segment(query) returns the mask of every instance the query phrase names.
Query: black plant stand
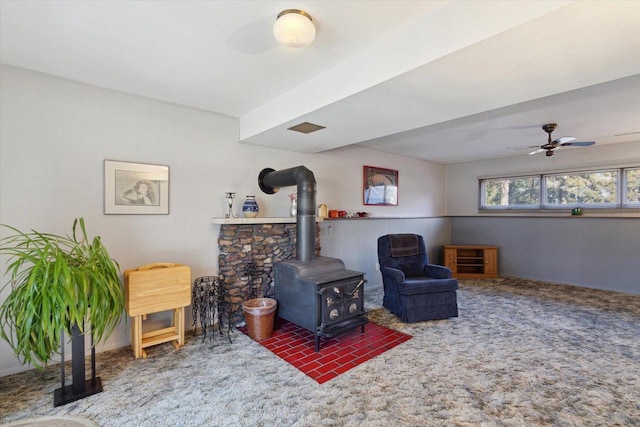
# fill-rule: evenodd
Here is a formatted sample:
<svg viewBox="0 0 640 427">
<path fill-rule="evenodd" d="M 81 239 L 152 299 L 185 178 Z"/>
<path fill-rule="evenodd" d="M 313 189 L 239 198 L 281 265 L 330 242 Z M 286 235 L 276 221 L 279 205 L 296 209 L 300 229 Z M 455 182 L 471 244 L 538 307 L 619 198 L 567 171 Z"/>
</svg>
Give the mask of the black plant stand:
<svg viewBox="0 0 640 427">
<path fill-rule="evenodd" d="M 54 390 L 54 406 L 56 407 L 79 400 L 91 395 L 99 393 L 103 391 L 102 385 L 100 377 L 96 377 L 95 360 L 95 348 L 92 336 L 91 341 L 91 379 L 85 380 L 85 365 L 84 342 L 84 335 L 76 323 L 72 327 L 72 385 L 65 386 L 64 334 L 61 331 L 61 388 Z"/>
</svg>

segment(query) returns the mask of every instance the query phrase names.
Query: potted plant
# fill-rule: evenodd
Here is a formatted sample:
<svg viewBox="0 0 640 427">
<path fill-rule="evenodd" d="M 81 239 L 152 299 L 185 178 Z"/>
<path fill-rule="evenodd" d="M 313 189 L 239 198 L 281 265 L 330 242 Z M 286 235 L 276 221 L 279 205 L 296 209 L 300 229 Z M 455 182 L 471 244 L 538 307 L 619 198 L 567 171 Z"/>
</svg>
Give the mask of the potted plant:
<svg viewBox="0 0 640 427">
<path fill-rule="evenodd" d="M 57 406 L 103 390 L 85 390 L 84 377 L 84 330 L 85 320 L 89 320 L 92 346 L 108 338 L 120 321 L 124 310 L 124 293 L 119 277 L 119 265 L 110 257 L 99 236 L 89 240 L 83 218 L 74 219 L 72 236 L 63 236 L 35 231 L 23 232 L 13 227 L 2 225 L 13 233 L 0 240 L 0 253 L 8 256 L 6 275 L 10 275 L 10 280 L 2 289 L 11 286 L 11 291 L 0 307 L 0 334 L 10 345 L 23 363 L 29 363 L 40 369 L 44 368 L 54 353 L 62 353 L 62 389 L 56 391 L 54 402 Z M 61 344 L 64 330 L 72 336 L 73 358 L 73 384 L 71 391 L 64 388 L 64 348 Z M 95 366 L 95 349 L 92 348 L 92 362 Z M 93 369 L 93 388 L 95 388 L 95 369 Z M 63 402 L 58 402 L 59 393 Z M 80 380 L 75 376 L 80 373 L 81 368 Z"/>
</svg>

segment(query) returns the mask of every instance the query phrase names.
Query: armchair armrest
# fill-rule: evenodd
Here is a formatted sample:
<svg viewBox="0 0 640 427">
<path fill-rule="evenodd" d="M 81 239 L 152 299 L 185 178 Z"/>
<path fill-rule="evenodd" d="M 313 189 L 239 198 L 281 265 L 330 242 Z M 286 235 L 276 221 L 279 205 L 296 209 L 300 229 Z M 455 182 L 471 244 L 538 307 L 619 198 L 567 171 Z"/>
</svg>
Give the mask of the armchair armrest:
<svg viewBox="0 0 640 427">
<path fill-rule="evenodd" d="M 401 283 L 405 281 L 405 275 L 401 270 L 389 267 L 382 267 L 381 269 L 381 273 L 389 277 L 393 280 L 398 283 Z"/>
<path fill-rule="evenodd" d="M 427 276 L 436 279 L 450 279 L 452 274 L 450 269 L 446 267 L 440 265 L 430 264 L 426 264 L 424 267 L 424 271 Z"/>
</svg>

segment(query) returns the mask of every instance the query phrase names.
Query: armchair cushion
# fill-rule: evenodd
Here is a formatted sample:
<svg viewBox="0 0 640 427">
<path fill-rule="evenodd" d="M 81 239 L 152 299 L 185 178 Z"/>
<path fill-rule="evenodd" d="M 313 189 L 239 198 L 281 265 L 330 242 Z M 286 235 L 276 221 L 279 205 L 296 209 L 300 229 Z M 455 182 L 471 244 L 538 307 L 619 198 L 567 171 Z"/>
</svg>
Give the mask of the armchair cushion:
<svg viewBox="0 0 640 427">
<path fill-rule="evenodd" d="M 441 292 L 454 291 L 458 289 L 458 283 L 456 279 L 425 277 L 424 275 L 416 277 L 407 277 L 402 271 L 398 269 L 387 267 L 382 267 L 381 271 L 383 275 L 390 279 L 396 284 L 398 293 L 404 295 L 410 295 Z"/>
<path fill-rule="evenodd" d="M 398 263 L 398 269 L 404 273 L 406 277 L 419 277 L 425 275 L 425 270 L 422 264 L 418 258 L 418 260 L 414 259 L 410 259 L 406 258 L 402 258 Z"/>
</svg>

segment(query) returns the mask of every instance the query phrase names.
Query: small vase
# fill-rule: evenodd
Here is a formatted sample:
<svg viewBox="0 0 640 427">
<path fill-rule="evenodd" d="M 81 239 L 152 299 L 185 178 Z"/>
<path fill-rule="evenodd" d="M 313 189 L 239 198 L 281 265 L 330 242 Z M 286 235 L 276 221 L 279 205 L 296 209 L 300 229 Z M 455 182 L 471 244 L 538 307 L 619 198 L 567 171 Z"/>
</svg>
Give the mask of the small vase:
<svg viewBox="0 0 640 427">
<path fill-rule="evenodd" d="M 254 218 L 258 215 L 259 207 L 255 199 L 255 196 L 246 196 L 242 209 L 243 213 L 246 218 Z"/>
<path fill-rule="evenodd" d="M 296 217 L 297 215 L 297 199 L 293 199 L 291 202 L 290 212 L 289 213 L 290 217 Z"/>
</svg>

